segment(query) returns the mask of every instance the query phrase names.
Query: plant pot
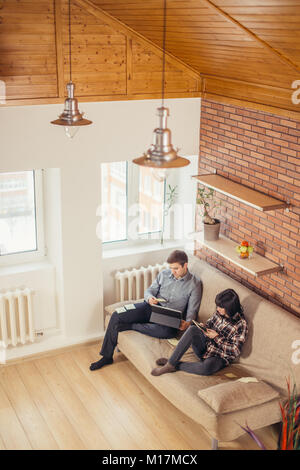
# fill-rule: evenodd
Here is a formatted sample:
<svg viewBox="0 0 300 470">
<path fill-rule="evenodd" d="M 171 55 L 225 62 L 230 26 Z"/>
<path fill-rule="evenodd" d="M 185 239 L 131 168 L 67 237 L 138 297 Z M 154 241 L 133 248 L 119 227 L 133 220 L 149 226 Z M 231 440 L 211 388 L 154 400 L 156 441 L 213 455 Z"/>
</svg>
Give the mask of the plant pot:
<svg viewBox="0 0 300 470">
<path fill-rule="evenodd" d="M 209 241 L 215 241 L 219 239 L 220 225 L 220 220 L 216 219 L 213 220 L 215 220 L 215 224 L 209 224 L 203 223 L 204 239 L 204 240 Z"/>
</svg>

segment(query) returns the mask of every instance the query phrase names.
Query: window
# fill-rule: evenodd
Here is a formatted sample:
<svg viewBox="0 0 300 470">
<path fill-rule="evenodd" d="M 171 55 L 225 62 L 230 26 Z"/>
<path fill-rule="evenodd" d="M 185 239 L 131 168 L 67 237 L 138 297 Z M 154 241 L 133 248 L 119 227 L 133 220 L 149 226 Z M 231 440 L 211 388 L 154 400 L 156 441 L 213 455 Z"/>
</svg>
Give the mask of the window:
<svg viewBox="0 0 300 470">
<path fill-rule="evenodd" d="M 38 256 L 42 256 L 44 252 L 43 227 L 42 220 L 42 192 L 41 188 L 42 178 L 42 171 L 28 171 L 4 173 L 0 173 L 0 264 L 11 264 L 29 261 Z"/>
<path fill-rule="evenodd" d="M 102 192 L 102 241 L 105 242 L 119 241 L 126 240 L 127 236 L 127 162 L 114 162 L 112 163 L 106 163 L 101 165 L 101 174 L 102 180 L 101 184 Z"/>
<path fill-rule="evenodd" d="M 151 169 L 141 168 L 129 162 L 115 162 L 111 163 L 106 163 L 101 165 L 102 189 L 102 243 L 117 242 L 128 242 L 139 239 L 158 239 L 163 226 L 163 210 L 165 195 L 165 183 L 157 181 L 154 177 Z"/>
<path fill-rule="evenodd" d="M 140 172 L 139 187 L 139 205 L 140 209 L 139 220 L 139 226 L 138 233 L 141 234 L 160 232 L 163 225 L 163 210 L 165 191 L 165 184 L 156 180 L 150 169 L 141 167 L 139 170 Z"/>
</svg>

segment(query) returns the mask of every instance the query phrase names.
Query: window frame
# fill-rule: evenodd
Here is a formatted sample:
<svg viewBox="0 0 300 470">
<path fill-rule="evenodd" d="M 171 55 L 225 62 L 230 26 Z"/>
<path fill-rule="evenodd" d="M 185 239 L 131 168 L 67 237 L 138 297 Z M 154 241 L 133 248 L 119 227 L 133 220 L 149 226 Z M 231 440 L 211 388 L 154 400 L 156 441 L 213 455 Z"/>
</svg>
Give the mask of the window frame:
<svg viewBox="0 0 300 470">
<path fill-rule="evenodd" d="M 106 241 L 102 241 L 102 237 L 101 239 L 103 250 L 107 245 L 111 246 L 113 243 L 114 245 L 113 246 L 122 246 L 128 242 L 128 237 L 127 239 L 128 231 L 128 199 L 129 201 L 128 194 L 129 189 L 128 178 L 128 163 L 126 160 L 126 211 L 126 238 L 117 240 Z M 102 187 L 102 165 L 106 164 L 111 162 L 106 162 L 102 164 L 101 164 L 101 185 Z M 102 202 L 102 189 L 103 189 L 101 186 L 101 200 Z M 101 232 L 101 237 L 103 236 Z"/>
<path fill-rule="evenodd" d="M 158 230 L 144 233 L 137 233 L 137 238 L 133 239 L 128 238 L 128 233 L 131 222 L 136 221 L 137 213 L 130 213 L 129 208 L 132 207 L 138 207 L 139 201 L 139 167 L 130 161 L 127 161 L 127 171 L 126 176 L 127 196 L 126 239 L 120 240 L 102 241 L 102 246 L 103 250 L 108 251 L 115 248 L 121 248 L 130 247 L 138 245 L 149 245 L 150 243 L 157 244 L 159 241 L 162 230 Z M 164 200 L 163 204 L 165 204 L 166 192 L 166 182 L 164 182 Z M 162 219 L 162 229 L 164 228 L 165 220 L 164 210 L 163 212 Z M 132 184 L 130 183 L 137 180 L 137 184 Z"/>
<path fill-rule="evenodd" d="M 44 227 L 44 210 L 43 189 L 44 169 L 34 169 L 32 170 L 22 170 L 25 171 L 33 171 L 34 192 L 35 208 L 35 217 L 36 225 L 35 223 L 36 241 L 37 249 L 30 251 L 23 251 L 16 253 L 6 254 L 0 255 L 0 267 L 9 266 L 38 261 L 44 258 L 46 254 Z"/>
</svg>

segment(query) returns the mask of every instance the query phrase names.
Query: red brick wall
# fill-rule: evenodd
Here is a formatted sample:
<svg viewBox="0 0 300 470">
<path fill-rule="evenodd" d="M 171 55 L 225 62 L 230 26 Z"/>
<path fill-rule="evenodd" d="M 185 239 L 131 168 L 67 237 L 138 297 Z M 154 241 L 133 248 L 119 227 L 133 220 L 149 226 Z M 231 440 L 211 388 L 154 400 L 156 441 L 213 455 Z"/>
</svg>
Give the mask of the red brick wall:
<svg viewBox="0 0 300 470">
<path fill-rule="evenodd" d="M 208 250 L 196 250 L 197 255 L 265 297 L 291 311 L 300 315 L 300 122 L 259 111 L 202 100 L 200 140 L 199 174 L 212 172 L 216 169 L 217 173 L 233 180 L 282 200 L 289 201 L 292 205 L 289 212 L 282 210 L 262 212 L 222 195 L 218 194 L 218 198 L 222 200 L 220 218 L 222 222 L 221 233 L 238 243 L 245 238 L 253 245 L 256 252 L 279 264 L 284 264 L 284 271 L 258 278 L 250 275 Z M 201 216 L 197 215 L 197 229 L 200 229 Z"/>
</svg>

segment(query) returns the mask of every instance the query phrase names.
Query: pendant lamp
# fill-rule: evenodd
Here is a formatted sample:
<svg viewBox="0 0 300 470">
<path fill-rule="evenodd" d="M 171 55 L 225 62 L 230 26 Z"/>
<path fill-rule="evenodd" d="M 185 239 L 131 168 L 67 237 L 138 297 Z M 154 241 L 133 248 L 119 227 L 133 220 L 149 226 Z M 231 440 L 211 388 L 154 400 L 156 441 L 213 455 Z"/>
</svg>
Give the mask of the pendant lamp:
<svg viewBox="0 0 300 470">
<path fill-rule="evenodd" d="M 71 48 L 71 0 L 69 0 L 68 6 L 69 26 L 69 81 L 66 86 L 67 90 L 67 98 L 65 99 L 64 110 L 57 120 L 51 121 L 51 124 L 57 125 L 64 126 L 66 135 L 71 138 L 75 135 L 80 127 L 92 124 L 92 121 L 83 118 L 84 113 L 80 113 L 78 106 L 78 100 L 74 97 L 74 93 L 75 85 L 72 81 L 72 71 Z"/>
<path fill-rule="evenodd" d="M 178 150 L 174 148 L 171 142 L 171 131 L 167 127 L 167 118 L 169 115 L 169 109 L 164 106 L 165 79 L 166 31 L 166 16 L 167 2 L 164 0 L 163 43 L 163 57 L 162 80 L 162 99 L 161 106 L 157 110 L 157 115 L 159 119 L 159 127 L 154 130 L 153 137 L 153 143 L 149 149 L 143 155 L 143 156 L 133 160 L 135 164 L 153 169 L 154 175 L 157 173 L 156 169 L 160 170 L 157 179 L 161 180 L 166 178 L 168 169 L 177 168 L 187 166 L 190 162 L 188 159 L 181 157 L 177 154 Z"/>
</svg>

